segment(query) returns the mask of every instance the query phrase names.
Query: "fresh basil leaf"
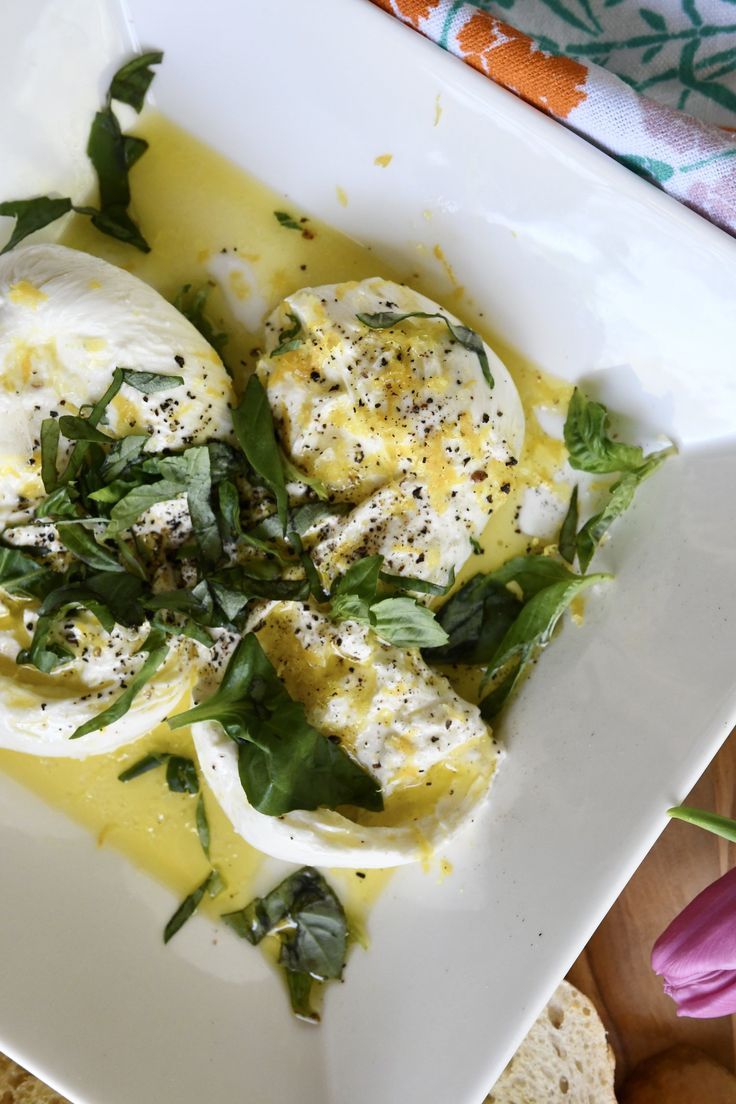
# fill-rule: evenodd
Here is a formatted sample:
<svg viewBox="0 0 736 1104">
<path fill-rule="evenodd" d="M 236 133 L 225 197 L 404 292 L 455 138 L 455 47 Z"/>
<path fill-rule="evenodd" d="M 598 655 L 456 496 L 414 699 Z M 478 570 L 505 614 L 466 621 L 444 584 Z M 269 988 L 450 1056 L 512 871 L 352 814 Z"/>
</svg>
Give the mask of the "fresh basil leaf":
<svg viewBox="0 0 736 1104">
<path fill-rule="evenodd" d="M 571 494 L 568 510 L 562 524 L 558 541 L 559 552 L 563 559 L 572 565 L 576 554 L 576 538 L 578 522 L 578 488 L 576 484 Z"/>
<path fill-rule="evenodd" d="M 633 500 L 637 488 L 641 482 L 655 471 L 674 450 L 670 447 L 645 457 L 641 465 L 636 471 L 625 474 L 610 487 L 610 496 L 603 509 L 588 520 L 577 535 L 576 546 L 580 568 L 583 573 L 587 571 L 589 565 L 602 538 L 613 522 L 624 513 Z"/>
<path fill-rule="evenodd" d="M 38 519 L 51 518 L 76 518 L 78 514 L 77 507 L 71 496 L 69 486 L 58 488 L 46 497 L 34 510 L 34 517 Z"/>
<path fill-rule="evenodd" d="M 608 435 L 608 410 L 601 404 L 587 399 L 579 389 L 575 388 L 569 404 L 564 430 L 564 439 L 569 455 L 570 465 L 575 469 L 593 473 L 632 472 L 639 468 L 644 460 L 643 450 L 638 446 L 633 446 L 613 441 Z"/>
<path fill-rule="evenodd" d="M 300 483 L 312 489 L 319 499 L 323 501 L 327 499 L 329 493 L 324 482 L 318 478 L 306 475 L 295 466 L 282 452 L 281 457 L 283 467 L 286 481 Z"/>
<path fill-rule="evenodd" d="M 0 585 L 8 594 L 26 597 L 42 597 L 46 592 L 47 588 L 52 587 L 59 578 L 57 574 L 39 564 L 33 559 L 16 548 L 0 547 Z"/>
<path fill-rule="evenodd" d="M 218 484 L 218 502 L 220 513 L 224 526 L 226 534 L 231 539 L 242 534 L 240 515 L 240 497 L 236 486 L 227 479 Z"/>
<path fill-rule="evenodd" d="M 369 603 L 356 594 L 336 594 L 330 601 L 330 617 L 336 621 L 352 620 L 362 624 L 371 625 L 371 609 Z"/>
<path fill-rule="evenodd" d="M 206 857 L 210 859 L 211 834 L 205 806 L 204 794 L 200 793 L 196 808 L 196 826 L 199 842 Z"/>
<path fill-rule="evenodd" d="M 269 561 L 255 561 L 249 566 L 245 564 L 225 569 L 209 576 L 208 581 L 213 593 L 229 620 L 233 620 L 249 601 L 256 599 L 295 601 L 306 601 L 310 592 L 309 582 L 305 579 L 289 579 L 272 576 L 272 568 L 278 570 L 277 566 Z M 257 564 L 261 564 L 269 571 L 264 575 L 259 577 L 251 573 Z"/>
<path fill-rule="evenodd" d="M 279 333 L 277 340 L 278 344 L 270 354 L 271 358 L 279 357 L 299 347 L 303 342 L 303 328 L 301 320 L 295 313 L 287 312 L 287 317 L 293 321 L 291 327 L 284 327 Z"/>
<path fill-rule="evenodd" d="M 440 312 L 430 312 L 414 311 L 405 313 L 387 311 L 370 314 L 357 313 L 356 318 L 371 329 L 389 329 L 410 318 L 439 319 L 445 324 L 453 339 L 469 351 L 475 353 L 479 361 L 485 381 L 491 390 L 495 383 L 482 339 L 476 332 L 465 326 L 451 321 L 447 316 Z"/>
<path fill-rule="evenodd" d="M 128 368 L 121 368 L 122 382 L 144 394 L 149 395 L 173 389 L 184 384 L 184 380 L 182 376 L 174 374 L 157 373 Z"/>
<path fill-rule="evenodd" d="M 83 417 L 70 415 L 63 415 L 58 420 L 59 427 L 64 436 L 71 440 L 80 440 L 96 442 L 107 445 L 111 444 L 113 439 L 108 435 L 103 433 L 89 423 L 87 419 Z"/>
<path fill-rule="evenodd" d="M 16 221 L 11 237 L 0 253 L 6 253 L 29 235 L 57 220 L 72 209 L 72 202 L 70 198 L 54 198 L 42 196 L 24 200 L 11 200 L 0 203 L 0 215 L 14 217 Z"/>
<path fill-rule="evenodd" d="M 406 597 L 386 598 L 370 606 L 371 623 L 376 634 L 384 640 L 399 647 L 438 647 L 448 642 L 448 635 L 436 619 L 434 613 L 424 606 L 418 604 L 415 599 Z"/>
<path fill-rule="evenodd" d="M 164 630 L 159 625 L 153 625 L 139 651 L 148 653 L 146 659 L 140 669 L 130 680 L 127 687 L 108 708 L 78 727 L 72 734 L 70 739 L 76 739 L 103 728 L 117 721 L 128 712 L 136 697 L 165 661 L 168 654 L 168 645 L 165 640 Z"/>
<path fill-rule="evenodd" d="M 192 589 L 183 588 L 157 593 L 146 599 L 146 608 L 150 610 L 159 610 L 163 609 L 191 614 L 198 622 L 207 622 L 212 612 L 212 599 L 207 582 L 201 581 Z"/>
<path fill-rule="evenodd" d="M 145 756 L 119 774 L 117 779 L 121 782 L 126 783 L 139 777 L 157 768 L 167 762 L 169 758 L 169 753 L 164 752 L 160 753 L 151 753 Z"/>
<path fill-rule="evenodd" d="M 383 807 L 380 785 L 338 745 L 334 744 L 308 723 L 303 706 L 291 698 L 254 634 L 250 633 L 243 637 L 233 652 L 218 690 L 204 702 L 168 720 L 172 728 L 209 720 L 217 721 L 239 746 L 239 768 L 241 780 L 249 801 L 257 810 L 268 815 L 281 815 L 294 809 L 334 808 L 346 804 L 376 810 Z"/>
<path fill-rule="evenodd" d="M 280 211 L 274 211 L 274 216 L 279 223 L 283 227 L 301 232 L 303 230 L 303 226 L 292 216 L 286 212 Z"/>
<path fill-rule="evenodd" d="M 130 529 L 149 508 L 157 503 L 174 499 L 185 492 L 185 488 L 181 483 L 161 480 L 155 483 L 138 485 L 118 501 L 110 513 L 110 523 L 106 533 L 112 538 Z"/>
<path fill-rule="evenodd" d="M 472 536 L 469 538 L 472 551 L 474 555 L 482 555 L 484 551 L 482 546 L 478 540 Z"/>
<path fill-rule="evenodd" d="M 97 571 L 118 572 L 122 573 L 126 570 L 120 563 L 118 557 L 98 542 L 93 533 L 87 530 L 80 525 L 69 523 L 59 523 L 57 527 L 59 538 L 66 549 L 76 558 Z"/>
<path fill-rule="evenodd" d="M 246 467 L 242 453 L 223 441 L 209 441 L 206 446 L 209 453 L 210 461 L 211 482 L 213 486 L 236 475 L 244 472 Z"/>
<path fill-rule="evenodd" d="M 229 337 L 227 333 L 216 330 L 205 314 L 206 303 L 214 285 L 206 284 L 190 295 L 192 288 L 191 284 L 185 284 L 174 300 L 174 305 L 188 320 L 223 360 L 225 346 L 229 343 Z"/>
<path fill-rule="evenodd" d="M 344 910 L 334 891 L 318 871 L 310 867 L 304 867 L 289 876 L 264 897 L 257 897 L 244 908 L 221 917 L 240 936 L 256 946 L 266 935 L 276 935 L 280 941 L 279 963 L 286 971 L 293 1011 L 299 1016 L 312 1020 L 320 1019 L 311 1009 L 310 999 L 312 982 L 342 978 L 347 948 L 348 925 Z"/>
<path fill-rule="evenodd" d="M 455 573 L 454 566 L 451 566 L 446 585 L 436 584 L 429 581 L 408 576 L 394 575 L 382 571 L 378 574 L 380 581 L 400 591 L 408 591 L 438 596 L 445 596 L 455 583 Z"/>
<path fill-rule="evenodd" d="M 461 587 L 440 609 L 436 619 L 448 635 L 447 644 L 424 651 L 424 657 L 429 663 L 481 665 L 490 661 L 507 631 L 518 615 L 523 603 L 501 582 L 489 575 L 478 574 Z"/>
<path fill-rule="evenodd" d="M 195 764 L 191 759 L 176 755 L 169 755 L 166 771 L 166 781 L 170 792 L 193 794 L 199 793 L 199 780 Z"/>
<path fill-rule="evenodd" d="M 686 822 L 702 828 L 732 842 L 736 842 L 736 820 L 707 811 L 685 806 L 679 806 L 666 810 L 669 816 Z"/>
<path fill-rule="evenodd" d="M 329 596 L 324 590 L 320 574 L 309 553 L 305 550 L 300 535 L 295 532 L 289 532 L 286 537 L 287 541 L 294 549 L 298 556 L 303 569 L 309 592 L 319 604 L 329 601 Z"/>
<path fill-rule="evenodd" d="M 171 939 L 191 917 L 198 907 L 205 894 L 209 889 L 215 877 L 215 871 L 211 871 L 203 882 L 185 898 L 167 923 L 164 930 L 164 944 L 168 943 Z"/>
<path fill-rule="evenodd" d="M 580 576 L 554 583 L 540 590 L 530 598 L 504 636 L 489 664 L 483 684 L 502 676 L 499 682 L 491 693 L 489 702 L 480 705 L 484 717 L 489 718 L 503 705 L 527 666 L 548 643 L 562 614 L 576 596 L 595 583 L 607 580 L 610 576 L 599 574 L 587 576 Z"/>
<path fill-rule="evenodd" d="M 58 419 L 50 418 L 42 420 L 40 431 L 41 451 L 41 472 L 43 484 L 48 495 L 56 489 L 58 480 L 57 462 L 58 448 L 60 436 L 60 430 Z"/>
<path fill-rule="evenodd" d="M 133 58 L 116 72 L 111 82 L 108 94 L 108 103 L 112 100 L 126 103 L 132 107 L 139 113 L 142 109 L 146 93 L 155 75 L 151 67 L 160 63 L 163 59 L 163 51 L 150 51 Z"/>
<path fill-rule="evenodd" d="M 560 562 L 547 556 L 539 555 L 514 556 L 490 575 L 493 580 L 505 586 L 512 583 L 519 587 L 526 602 L 540 591 L 555 583 L 574 581 L 579 577 Z"/>
<path fill-rule="evenodd" d="M 16 657 L 16 664 L 21 665 L 32 665 L 44 673 L 49 673 L 57 667 L 73 658 L 73 653 L 64 645 L 50 638 L 53 631 L 57 626 L 57 617 L 55 614 L 38 615 L 30 647 L 19 651 Z"/>
<path fill-rule="evenodd" d="M 237 440 L 249 464 L 264 481 L 275 496 L 278 516 L 284 533 L 286 532 L 288 503 L 283 466 L 274 428 L 273 419 L 266 392 L 256 374 L 250 377 L 241 403 L 232 410 L 233 425 Z"/>
<path fill-rule="evenodd" d="M 148 434 L 132 434 L 115 441 L 107 454 L 100 470 L 100 474 L 107 484 L 113 482 L 122 475 L 127 467 L 139 460 L 149 439 Z"/>
<path fill-rule="evenodd" d="M 127 209 L 131 199 L 128 172 L 133 163 L 139 159 L 146 147 L 142 139 L 135 139 L 123 134 L 113 109 L 109 105 L 95 114 L 88 139 L 87 152 L 97 175 L 100 195 L 100 209 L 88 208 L 77 208 L 78 212 L 90 215 L 92 224 L 103 233 L 134 246 L 144 253 L 150 252 L 150 247 Z"/>
<path fill-rule="evenodd" d="M 502 709 L 526 672 L 530 655 L 526 655 L 515 665 L 511 666 L 501 678 L 496 680 L 494 689 L 483 698 L 479 706 L 481 715 L 485 721 L 493 721 Z"/>
<path fill-rule="evenodd" d="M 139 600 L 143 590 L 143 581 L 129 574 L 103 571 L 78 582 L 74 582 L 58 587 L 47 594 L 40 608 L 41 615 L 49 614 L 64 608 L 86 608 L 93 613 L 109 633 L 117 622 L 125 627 L 136 627 L 144 621 L 144 615 Z"/>
<path fill-rule="evenodd" d="M 335 581 L 331 590 L 331 597 L 349 594 L 359 598 L 369 604 L 375 600 L 383 558 L 382 554 L 362 558 L 345 571 L 346 572 Z"/>
<path fill-rule="evenodd" d="M 211 486 L 210 463 L 210 455 L 208 449 L 203 446 L 189 449 L 185 455 L 188 464 L 187 485 L 187 502 L 193 530 L 201 559 L 205 567 L 213 567 L 222 554 L 222 544 L 216 518 L 210 503 Z"/>
</svg>

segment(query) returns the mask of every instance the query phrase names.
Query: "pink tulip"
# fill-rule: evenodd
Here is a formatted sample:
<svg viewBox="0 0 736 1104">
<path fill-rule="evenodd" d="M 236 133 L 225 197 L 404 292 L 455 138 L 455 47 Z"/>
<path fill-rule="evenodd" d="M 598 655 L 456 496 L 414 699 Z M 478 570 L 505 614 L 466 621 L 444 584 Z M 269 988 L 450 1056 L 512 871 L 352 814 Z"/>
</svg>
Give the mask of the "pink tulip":
<svg viewBox="0 0 736 1104">
<path fill-rule="evenodd" d="M 706 888 L 675 918 L 657 940 L 653 948 L 651 962 L 656 973 L 664 977 L 664 992 L 676 1001 L 678 1016 L 706 1018 L 736 1013 L 736 867 Z"/>
</svg>

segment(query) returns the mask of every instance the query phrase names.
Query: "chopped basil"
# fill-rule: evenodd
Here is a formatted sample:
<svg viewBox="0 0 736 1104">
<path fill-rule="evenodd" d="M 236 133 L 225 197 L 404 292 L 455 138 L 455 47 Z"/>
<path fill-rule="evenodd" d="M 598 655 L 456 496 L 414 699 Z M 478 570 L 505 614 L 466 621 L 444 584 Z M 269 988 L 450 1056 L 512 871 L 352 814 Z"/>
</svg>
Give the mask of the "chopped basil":
<svg viewBox="0 0 736 1104">
<path fill-rule="evenodd" d="M 568 510 L 561 526 L 558 544 L 560 554 L 564 560 L 571 564 L 575 561 L 576 549 L 576 538 L 578 522 L 578 487 L 576 484 L 571 494 Z"/>
<path fill-rule="evenodd" d="M 93 533 L 77 524 L 67 523 L 60 523 L 57 527 L 59 538 L 64 547 L 77 559 L 97 571 L 106 572 L 124 572 L 125 568 L 120 564 L 118 557 L 98 542 Z"/>
<path fill-rule="evenodd" d="M 130 680 L 127 687 L 108 708 L 78 727 L 69 738 L 76 739 L 108 726 L 118 720 L 127 713 L 137 696 L 165 661 L 168 651 L 164 630 L 155 623 L 138 651 L 148 653 L 143 665 Z"/>
<path fill-rule="evenodd" d="M 129 465 L 138 461 L 141 457 L 149 438 L 147 434 L 132 434 L 115 441 L 106 456 L 100 469 L 100 475 L 108 484 L 118 479 Z"/>
<path fill-rule="evenodd" d="M 286 532 L 288 503 L 283 465 L 274 427 L 273 419 L 266 392 L 256 374 L 250 377 L 240 404 L 232 410 L 233 425 L 237 440 L 250 466 L 265 482 L 275 496 L 278 516 L 284 533 Z"/>
<path fill-rule="evenodd" d="M 187 284 L 183 286 L 174 301 L 174 305 L 189 321 L 215 350 L 222 360 L 224 356 L 224 350 L 229 340 L 228 333 L 216 330 L 205 314 L 206 303 L 214 285 L 207 283 L 192 293 L 192 284 Z"/>
<path fill-rule="evenodd" d="M 195 816 L 197 833 L 199 841 L 205 856 L 209 859 L 210 855 L 211 835 L 210 830 L 203 793 L 200 792 L 196 808 Z"/>
<path fill-rule="evenodd" d="M 475 537 L 471 536 L 469 538 L 472 551 L 474 555 L 482 555 L 484 551 L 479 541 Z"/>
<path fill-rule="evenodd" d="M 125 783 L 134 780 L 166 763 L 169 757 L 169 753 L 152 753 L 148 754 L 118 775 L 118 781 Z"/>
<path fill-rule="evenodd" d="M 68 198 L 54 198 L 42 196 L 26 200 L 11 200 L 0 203 L 0 215 L 4 216 L 15 217 L 16 221 L 11 237 L 0 253 L 4 253 L 10 250 L 29 235 L 57 220 L 72 209 L 72 201 Z"/>
<path fill-rule="evenodd" d="M 0 585 L 7 593 L 24 597 L 43 597 L 49 587 L 53 586 L 58 577 L 55 573 L 41 565 L 18 549 L 12 548 L 0 547 Z"/>
<path fill-rule="evenodd" d="M 378 636 L 398 647 L 433 647 L 440 646 L 447 642 L 449 636 L 437 621 L 433 612 L 417 603 L 414 599 L 406 597 L 397 597 L 383 599 L 371 606 L 371 625 Z"/>
<path fill-rule="evenodd" d="M 301 471 L 282 453 L 281 457 L 286 481 L 301 483 L 309 487 L 317 496 L 321 500 L 327 499 L 328 493 L 325 483 L 321 480 L 312 476 L 308 476 Z"/>
<path fill-rule="evenodd" d="M 167 923 L 164 930 L 164 943 L 168 943 L 171 939 L 191 917 L 198 907 L 206 892 L 216 888 L 218 892 L 222 883 L 216 870 L 211 870 L 204 881 L 186 897 Z"/>
<path fill-rule="evenodd" d="M 169 726 L 174 729 L 202 721 L 217 721 L 238 745 L 240 778 L 249 801 L 259 812 L 277 816 L 295 809 L 334 808 L 347 804 L 374 810 L 382 810 L 383 804 L 379 784 L 338 745 L 333 743 L 308 723 L 303 706 L 291 698 L 253 633 L 249 633 L 240 640 L 231 657 L 218 690 L 207 699 L 193 708 L 169 718 Z"/>
<path fill-rule="evenodd" d="M 257 946 L 266 935 L 276 935 L 280 942 L 279 964 L 285 969 L 293 1012 L 309 1022 L 319 1022 L 319 1015 L 313 1010 L 310 999 L 314 984 L 342 977 L 347 949 L 348 926 L 344 910 L 337 896 L 321 874 L 313 867 L 304 867 L 289 876 L 264 897 L 257 897 L 242 909 L 222 915 L 222 919 L 242 938 Z"/>
<path fill-rule="evenodd" d="M 279 333 L 278 338 L 278 344 L 270 354 L 271 359 L 280 356 L 297 348 L 303 343 L 303 339 L 302 335 L 303 331 L 302 322 L 296 314 L 288 311 L 286 316 L 292 320 L 292 326 L 283 328 Z"/>
<path fill-rule="evenodd" d="M 380 581 L 387 584 L 400 591 L 408 591 L 436 596 L 445 596 L 455 583 L 455 573 L 454 566 L 450 567 L 447 584 L 436 584 L 429 581 L 407 576 L 389 574 L 380 570 L 379 575 Z"/>
<path fill-rule="evenodd" d="M 60 436 L 60 428 L 58 419 L 48 418 L 42 421 L 40 430 L 41 452 L 41 472 L 43 484 L 47 494 L 51 494 L 56 488 L 58 480 L 57 459 Z"/>
<path fill-rule="evenodd" d="M 301 232 L 303 230 L 303 226 L 292 216 L 286 212 L 280 211 L 274 211 L 274 216 L 279 223 L 283 227 Z"/>
<path fill-rule="evenodd" d="M 113 439 L 108 435 L 103 433 L 89 423 L 88 419 L 78 416 L 64 415 L 58 419 L 59 428 L 66 438 L 77 441 L 89 441 L 109 445 Z"/>
<path fill-rule="evenodd" d="M 169 755 L 166 770 L 166 780 L 168 787 L 171 792 L 195 795 L 199 793 L 199 780 L 195 764 L 191 759 L 176 755 Z"/>
<path fill-rule="evenodd" d="M 485 380 L 490 390 L 495 386 L 484 344 L 481 338 L 476 332 L 465 326 L 451 321 L 447 316 L 440 312 L 413 311 L 404 313 L 387 311 L 370 314 L 359 313 L 355 316 L 365 325 L 373 329 L 390 329 L 404 321 L 411 318 L 439 319 L 445 324 L 453 339 L 469 351 L 476 353 Z"/>
<path fill-rule="evenodd" d="M 444 645 L 424 651 L 425 658 L 431 663 L 481 665 L 490 661 L 505 633 L 521 611 L 522 601 L 491 574 L 487 575 L 478 574 L 461 587 L 441 608 L 437 616 L 438 621 L 449 637 Z"/>
<path fill-rule="evenodd" d="M 38 616 L 29 648 L 19 651 L 16 657 L 16 664 L 21 665 L 32 665 L 44 673 L 49 673 L 60 665 L 69 661 L 72 657 L 72 653 L 60 642 L 53 638 L 53 631 L 58 625 L 58 617 L 54 614 L 45 614 Z"/>
<path fill-rule="evenodd" d="M 108 93 L 108 102 L 114 100 L 128 104 L 139 113 L 142 109 L 146 93 L 155 75 L 150 67 L 160 63 L 163 59 L 163 51 L 151 51 L 146 53 L 136 56 L 118 70 L 111 81 Z"/>
<path fill-rule="evenodd" d="M 90 216 L 92 224 L 101 232 L 133 246 L 145 253 L 150 252 L 150 247 L 137 225 L 128 212 L 131 196 L 128 173 L 131 167 L 147 149 L 147 144 L 142 140 L 123 134 L 116 116 L 109 104 L 95 114 L 88 139 L 87 152 L 97 175 L 100 201 L 99 209 L 89 206 L 76 208 L 78 212 Z"/>
<path fill-rule="evenodd" d="M 104 571 L 94 575 L 88 575 L 85 579 L 58 586 L 47 593 L 40 608 L 41 615 L 50 614 L 62 609 L 86 608 L 92 612 L 108 632 L 112 630 L 116 622 L 127 627 L 136 627 L 144 621 L 144 614 L 139 602 L 143 589 L 142 580 L 127 573 Z"/>
</svg>

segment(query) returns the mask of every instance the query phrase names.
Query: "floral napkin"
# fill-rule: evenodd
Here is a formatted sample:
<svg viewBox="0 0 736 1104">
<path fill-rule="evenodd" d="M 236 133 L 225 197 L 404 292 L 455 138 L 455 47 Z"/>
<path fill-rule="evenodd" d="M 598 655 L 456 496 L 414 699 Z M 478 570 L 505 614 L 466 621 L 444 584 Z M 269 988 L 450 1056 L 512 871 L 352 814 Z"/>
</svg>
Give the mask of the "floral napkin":
<svg viewBox="0 0 736 1104">
<path fill-rule="evenodd" d="M 380 6 L 500 84 L 558 120 L 730 233 L 736 234 L 736 131 L 736 0 L 650 0 L 643 5 L 635 0 L 494 0 L 372 0 Z"/>
</svg>

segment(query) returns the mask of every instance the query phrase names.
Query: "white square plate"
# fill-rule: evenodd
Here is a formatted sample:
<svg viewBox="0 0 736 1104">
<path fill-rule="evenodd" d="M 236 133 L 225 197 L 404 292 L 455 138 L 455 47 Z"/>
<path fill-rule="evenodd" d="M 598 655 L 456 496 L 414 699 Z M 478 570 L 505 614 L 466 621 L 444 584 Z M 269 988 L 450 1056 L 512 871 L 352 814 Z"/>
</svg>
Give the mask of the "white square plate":
<svg viewBox="0 0 736 1104">
<path fill-rule="evenodd" d="M 159 936 L 172 896 L 9 781 L 1 777 L 0 1045 L 75 1100 L 87 1104 L 197 1104 L 206 1100 L 315 1104 L 478 1104 L 546 998 L 665 824 L 664 810 L 686 793 L 729 731 L 736 707 L 734 551 L 736 544 L 736 387 L 732 322 L 736 293 L 736 245 L 725 236 L 568 132 L 361 0 L 249 0 L 130 0 L 130 25 L 138 42 L 167 51 L 154 91 L 161 110 L 315 215 L 373 246 L 377 257 L 432 273 L 432 246 L 438 241 L 490 328 L 550 372 L 586 382 L 593 395 L 676 439 L 681 452 L 645 487 L 601 560 L 617 580 L 591 603 L 583 630 L 566 629 L 526 685 L 505 726 L 509 753 L 486 816 L 448 852 L 455 872 L 441 884 L 418 868 L 399 871 L 371 917 L 372 947 L 352 953 L 344 986 L 333 986 L 319 1031 L 292 1022 L 282 993 L 259 955 L 197 919 L 165 950 Z M 69 147 L 83 149 L 89 113 L 131 40 L 98 0 L 28 0 L 3 7 L 0 64 L 1 198 L 72 186 Z M 374 157 L 393 152 L 390 170 L 376 169 Z"/>
</svg>

